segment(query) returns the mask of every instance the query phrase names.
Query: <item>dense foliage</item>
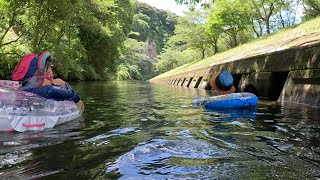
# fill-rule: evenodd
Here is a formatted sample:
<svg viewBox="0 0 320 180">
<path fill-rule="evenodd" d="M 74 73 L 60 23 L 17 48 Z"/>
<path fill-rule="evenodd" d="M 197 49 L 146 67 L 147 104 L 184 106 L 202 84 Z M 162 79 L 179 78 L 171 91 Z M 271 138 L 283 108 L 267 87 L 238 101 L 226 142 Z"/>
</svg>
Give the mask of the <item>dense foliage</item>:
<svg viewBox="0 0 320 180">
<path fill-rule="evenodd" d="M 281 29 L 291 27 L 301 22 L 315 17 L 320 14 L 320 0 L 314 0 L 209 0 L 175 0 L 179 4 L 186 4 L 195 11 L 188 12 L 182 17 L 178 17 L 172 13 L 154 8 L 144 3 L 140 3 L 135 0 L 74 0 L 70 1 L 52 0 L 0 0 L 0 79 L 9 79 L 16 63 L 27 53 L 40 53 L 48 49 L 54 56 L 54 70 L 57 76 L 70 80 L 126 80 L 131 79 L 144 80 L 187 63 L 200 60 L 222 51 L 232 48 L 256 38 L 273 33 Z"/>
<path fill-rule="evenodd" d="M 125 62 L 122 66 L 122 70 L 127 70 L 127 73 L 120 73 L 123 74 L 127 74 L 127 76 L 121 76 L 122 78 L 117 79 L 135 79 L 144 80 L 149 79 L 159 73 L 155 68 L 155 56 L 160 53 L 167 42 L 168 38 L 173 35 L 177 19 L 176 15 L 172 13 L 154 8 L 144 3 L 136 3 L 136 7 L 134 13 L 132 27 L 131 32 L 128 37 L 132 40 L 127 40 L 126 42 L 127 51 L 125 51 L 126 58 Z M 140 55 L 135 54 L 140 52 Z M 147 52 L 150 50 L 152 52 Z"/>
<path fill-rule="evenodd" d="M 21 0 L 0 0 L 0 50 L 0 79 L 6 79 L 10 78 L 11 72 L 17 62 L 27 53 L 40 53 L 48 49 L 53 55 L 54 59 L 54 68 L 56 75 L 64 79 L 79 80 L 97 80 L 102 79 L 113 80 L 136 79 L 147 79 L 155 74 L 154 66 L 148 57 L 141 52 L 145 49 L 149 42 L 155 42 L 157 50 L 155 52 L 159 54 L 167 39 L 173 35 L 176 17 L 174 14 L 159 10 L 143 3 L 139 3 L 134 0 L 74 0 L 70 1 L 50 0 L 46 0 L 42 1 L 36 0 L 25 1 Z"/>
<path fill-rule="evenodd" d="M 117 0 L 111 1 L 89 0 L 91 1 L 83 0 L 64 1 L 56 0 L 32 0 L 28 1 L 16 0 L 0 0 L 1 16 L 0 28 L 1 37 L 0 62 L 1 70 L 0 78 L 8 78 L 13 67 L 22 56 L 27 53 L 40 53 L 45 50 L 49 50 L 53 54 L 55 71 L 60 77 L 70 79 L 98 79 L 111 78 L 116 75 L 117 66 L 116 62 L 120 53 L 119 48 L 125 40 L 131 28 L 132 19 L 134 7 L 132 0 Z"/>
</svg>

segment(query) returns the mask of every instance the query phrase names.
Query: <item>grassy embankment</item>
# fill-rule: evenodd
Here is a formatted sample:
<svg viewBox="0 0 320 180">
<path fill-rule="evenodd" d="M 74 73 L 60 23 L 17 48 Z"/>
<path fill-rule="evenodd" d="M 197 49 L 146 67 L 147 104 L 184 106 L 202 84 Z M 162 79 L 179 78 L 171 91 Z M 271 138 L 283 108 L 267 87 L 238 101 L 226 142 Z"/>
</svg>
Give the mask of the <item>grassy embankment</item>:
<svg viewBox="0 0 320 180">
<path fill-rule="evenodd" d="M 205 59 L 187 64 L 171 70 L 167 72 L 153 78 L 154 79 L 166 77 L 198 69 L 206 68 L 211 67 L 217 64 L 238 60 L 245 58 L 264 54 L 282 50 L 305 45 L 319 43 L 320 41 L 320 17 L 309 21 L 307 21 L 297 26 L 284 29 L 272 34 L 260 37 L 250 42 L 236 47 L 223 52 L 221 52 Z"/>
</svg>

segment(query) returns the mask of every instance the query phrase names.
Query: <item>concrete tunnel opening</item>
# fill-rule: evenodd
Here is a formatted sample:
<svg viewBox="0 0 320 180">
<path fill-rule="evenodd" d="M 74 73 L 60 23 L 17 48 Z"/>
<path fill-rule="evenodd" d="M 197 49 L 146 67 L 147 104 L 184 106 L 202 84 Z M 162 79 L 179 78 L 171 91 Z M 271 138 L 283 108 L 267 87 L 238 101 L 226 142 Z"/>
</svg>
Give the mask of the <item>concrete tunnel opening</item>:
<svg viewBox="0 0 320 180">
<path fill-rule="evenodd" d="M 181 84 L 182 87 L 183 85 L 186 80 L 186 78 L 184 78 Z"/>
<path fill-rule="evenodd" d="M 244 90 L 244 92 L 249 92 L 254 94 L 259 97 L 259 94 L 257 89 L 254 85 L 250 84 L 246 86 Z"/>
<path fill-rule="evenodd" d="M 193 79 L 193 77 L 191 77 L 188 82 L 187 86 L 185 87 L 189 87 Z"/>
<path fill-rule="evenodd" d="M 238 89 L 240 81 L 242 76 L 242 74 L 232 74 L 232 75 L 234 79 L 234 87 L 236 88 L 236 92 L 240 92 L 239 87 Z"/>
<path fill-rule="evenodd" d="M 203 78 L 204 77 L 199 77 L 194 87 L 194 88 L 198 88 L 198 87 L 200 84 Z"/>
<path fill-rule="evenodd" d="M 272 72 L 271 79 L 271 83 L 272 83 L 271 87 L 269 91 L 268 99 L 273 101 L 277 101 L 281 93 L 288 76 L 289 71 L 285 71 L 287 72 Z"/>
</svg>

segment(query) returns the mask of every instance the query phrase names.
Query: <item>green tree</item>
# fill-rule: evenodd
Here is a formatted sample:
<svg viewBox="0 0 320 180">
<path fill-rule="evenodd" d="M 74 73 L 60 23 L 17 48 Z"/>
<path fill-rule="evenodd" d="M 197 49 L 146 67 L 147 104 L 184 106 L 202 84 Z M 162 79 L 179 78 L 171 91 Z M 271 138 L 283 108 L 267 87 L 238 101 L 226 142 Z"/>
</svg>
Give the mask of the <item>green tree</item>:
<svg viewBox="0 0 320 180">
<path fill-rule="evenodd" d="M 208 7 L 210 3 L 212 3 L 215 1 L 213 0 L 208 0 L 210 1 L 202 0 L 175 0 L 177 4 L 183 5 L 187 5 L 188 6 L 190 10 L 194 10 L 196 6 L 197 5 L 199 4 L 204 7 Z"/>
<path fill-rule="evenodd" d="M 212 31 L 211 33 L 217 36 L 221 34 L 221 32 L 227 34 L 230 40 L 226 42 L 230 48 L 234 47 L 243 42 L 239 42 L 239 37 L 240 33 L 248 29 L 249 25 L 251 24 L 250 17 L 250 12 L 247 5 L 243 4 L 242 0 L 225 0 L 227 1 L 221 0 L 217 0 L 214 7 L 209 15 L 207 25 L 207 29 Z"/>
<path fill-rule="evenodd" d="M 118 80 L 127 80 L 132 79 L 139 80 L 144 79 L 145 71 L 142 72 L 139 65 L 144 61 L 147 61 L 147 56 L 141 53 L 140 52 L 145 48 L 145 44 L 144 42 L 140 42 L 135 39 L 129 38 L 127 38 L 123 45 L 121 49 L 121 51 L 123 54 L 120 59 L 120 64 L 119 64 L 117 73 L 116 78 Z"/>
<path fill-rule="evenodd" d="M 148 79 L 154 76 L 156 69 L 154 64 L 155 58 L 154 60 L 153 51 L 156 54 L 160 53 L 169 38 L 173 35 L 177 19 L 177 16 L 172 13 L 157 9 L 146 4 L 137 2 L 136 4 L 135 11 L 133 18 L 131 33 L 128 35 L 129 39 L 126 40 L 122 49 L 122 54 L 124 54 L 127 60 L 131 58 L 136 59 L 135 61 L 121 60 L 121 72 L 118 79 L 128 79 L 129 77 L 133 79 L 139 79 L 143 80 Z M 149 57 L 145 56 L 141 57 L 134 55 L 138 53 L 143 54 L 148 54 Z M 138 47 L 143 47 L 138 44 L 141 43 L 144 42 L 143 48 L 139 49 Z M 132 39 L 138 40 L 135 43 Z M 151 49 L 150 53 L 147 52 Z M 133 57 L 139 57 L 137 59 Z M 123 73 L 126 71 L 128 73 Z"/>
<path fill-rule="evenodd" d="M 21 28 L 21 19 L 24 12 L 25 7 L 27 3 L 15 0 L 10 1 L 8 0 L 0 0 L 0 45 L 0 79 L 5 79 L 10 78 L 13 69 L 16 63 L 23 54 L 27 51 L 26 47 L 17 46 L 17 44 L 20 44 L 24 35 L 16 30 Z"/>
<path fill-rule="evenodd" d="M 170 38 L 169 42 L 173 48 L 176 47 L 176 49 L 183 50 L 189 48 L 193 48 L 197 50 L 201 53 L 201 59 L 205 58 L 205 55 L 208 48 L 210 44 L 210 40 L 207 32 L 206 31 L 205 22 L 205 18 L 201 12 L 197 11 L 195 11 L 187 13 L 185 17 L 179 17 L 178 22 L 176 26 L 175 33 L 175 35 Z"/>
<path fill-rule="evenodd" d="M 303 0 L 304 4 L 304 6 L 306 14 L 305 19 L 310 19 L 316 17 L 320 15 L 320 0 Z"/>
<path fill-rule="evenodd" d="M 1 17 L 3 21 L 0 22 L 0 65 L 6 67 L 3 77 L 8 78 L 14 64 L 26 53 L 39 53 L 45 50 L 49 50 L 54 55 L 55 71 L 57 76 L 69 79 L 103 79 L 112 78 L 115 74 L 117 69 L 117 65 L 120 55 L 119 48 L 125 40 L 131 28 L 134 6 L 134 0 L 91 0 L 87 1 L 83 0 L 64 1 L 56 0 L 32 0 L 28 1 L 16 0 L 1 0 L 0 5 Z"/>
<path fill-rule="evenodd" d="M 133 2 L 129 0 L 123 1 L 100 1 L 96 0 L 87 3 L 85 8 L 89 13 L 84 14 L 87 15 L 81 19 L 81 23 L 79 26 L 79 37 L 87 52 L 87 57 L 84 61 L 84 63 L 90 70 L 87 76 L 93 73 L 100 76 L 92 76 L 93 79 L 104 79 L 106 78 L 113 79 L 116 74 L 117 68 L 117 61 L 120 55 L 119 48 L 126 38 L 131 26 L 134 6 Z M 94 73 L 91 71 L 94 70 Z"/>
<path fill-rule="evenodd" d="M 282 7 L 280 11 L 276 14 L 275 15 L 275 19 L 279 20 L 275 23 L 277 23 L 275 27 L 278 29 L 289 27 L 295 25 L 296 23 L 300 21 L 298 16 L 300 16 L 301 15 L 297 13 L 301 13 L 302 8 L 300 0 L 282 0 Z"/>
<path fill-rule="evenodd" d="M 136 4 L 135 13 L 136 14 L 135 18 L 140 18 L 133 23 L 133 27 L 132 31 L 134 32 L 138 32 L 141 36 L 137 39 L 140 41 L 155 41 L 157 45 L 157 53 L 160 53 L 161 50 L 164 46 L 169 37 L 172 36 L 174 31 L 177 17 L 175 14 L 165 11 L 157 9 L 145 3 L 141 3 L 137 2 Z M 142 26 L 137 26 L 137 24 L 143 25 Z"/>
<path fill-rule="evenodd" d="M 282 0 L 251 0 L 251 7 L 253 11 L 254 14 L 253 15 L 255 19 L 256 19 L 258 23 L 264 22 L 264 24 L 266 31 L 267 34 L 270 34 L 271 30 L 270 24 L 270 20 L 272 16 L 280 12 L 282 8 L 288 7 L 289 4 Z M 262 25 L 259 26 L 262 27 Z"/>
<path fill-rule="evenodd" d="M 19 27 L 19 19 L 20 17 L 23 13 L 23 7 L 24 7 L 26 3 L 21 2 L 13 0 L 14 1 L 1 0 L 0 3 L 0 16 L 1 20 L 0 25 L 0 49 L 13 43 L 17 42 L 22 36 L 22 34 L 15 34 L 16 37 L 12 38 L 13 39 L 6 38 L 8 34 L 9 33 L 13 31 L 13 28 L 15 28 Z"/>
<path fill-rule="evenodd" d="M 139 41 L 146 41 L 148 38 L 149 33 L 151 30 L 150 26 L 149 24 L 150 20 L 149 16 L 145 15 L 140 12 L 138 14 L 134 14 L 133 18 L 132 29 L 131 31 L 136 33 L 132 33 L 128 35 L 130 36 L 128 37 L 136 39 Z"/>
<path fill-rule="evenodd" d="M 200 55 L 196 51 L 195 49 L 191 49 L 189 48 L 181 51 L 176 49 L 169 48 L 165 48 L 161 54 L 157 56 L 158 62 L 157 60 L 156 65 L 157 73 L 163 73 L 170 70 L 188 63 L 199 60 L 201 59 Z"/>
</svg>

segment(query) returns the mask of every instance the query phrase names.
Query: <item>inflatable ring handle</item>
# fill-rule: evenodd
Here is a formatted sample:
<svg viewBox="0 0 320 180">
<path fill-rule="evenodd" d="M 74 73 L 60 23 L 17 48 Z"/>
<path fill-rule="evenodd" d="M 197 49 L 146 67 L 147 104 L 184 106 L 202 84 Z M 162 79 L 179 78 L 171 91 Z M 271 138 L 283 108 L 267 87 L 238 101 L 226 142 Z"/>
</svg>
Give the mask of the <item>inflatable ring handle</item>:
<svg viewBox="0 0 320 180">
<path fill-rule="evenodd" d="M 32 124 L 28 124 L 24 123 L 22 125 L 25 127 L 41 127 L 45 126 L 45 123 Z"/>
</svg>

